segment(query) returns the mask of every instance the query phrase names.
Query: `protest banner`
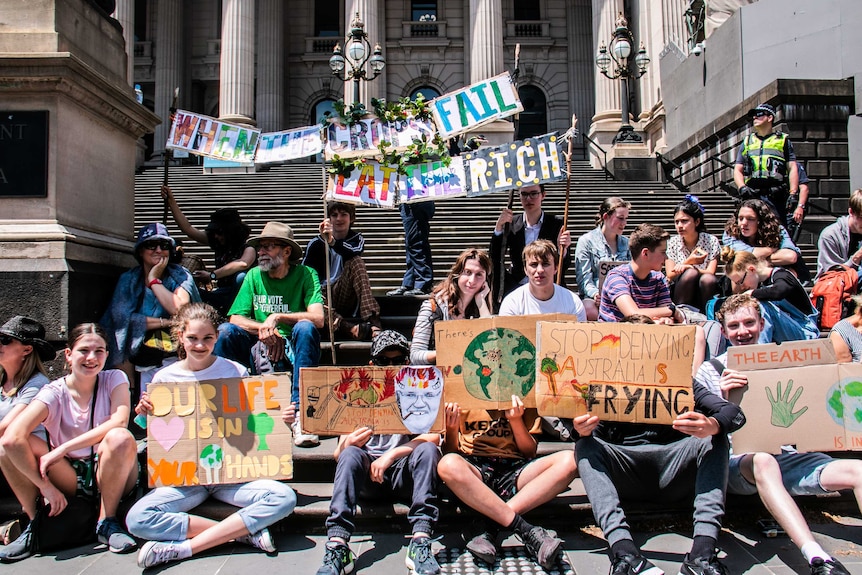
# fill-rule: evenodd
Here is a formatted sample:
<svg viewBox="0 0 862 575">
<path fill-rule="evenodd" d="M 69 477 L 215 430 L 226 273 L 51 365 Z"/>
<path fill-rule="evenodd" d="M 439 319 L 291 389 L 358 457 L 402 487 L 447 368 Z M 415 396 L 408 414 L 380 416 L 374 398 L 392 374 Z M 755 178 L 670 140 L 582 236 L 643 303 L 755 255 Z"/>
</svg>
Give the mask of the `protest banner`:
<svg viewBox="0 0 862 575">
<path fill-rule="evenodd" d="M 536 406 L 533 390 L 536 381 L 535 356 L 536 326 L 538 321 L 577 321 L 577 317 L 563 314 L 544 314 L 520 316 L 500 316 L 489 318 L 462 320 L 439 321 L 434 324 L 437 355 L 437 365 L 442 371 L 446 381 L 445 398 L 446 402 L 457 402 L 462 409 L 506 409 L 511 407 L 511 395 L 518 395 L 527 408 Z"/>
<path fill-rule="evenodd" d="M 405 203 L 467 196 L 463 159 L 459 156 L 452 158 L 448 167 L 441 161 L 437 161 L 414 165 L 405 165 L 406 173 L 398 178 L 399 199 L 400 203 Z"/>
<path fill-rule="evenodd" d="M 508 72 L 452 92 L 448 93 L 433 100 L 429 103 L 438 133 L 444 140 L 479 127 L 495 120 L 505 118 L 523 111 L 523 107 L 518 97 L 517 91 Z"/>
<path fill-rule="evenodd" d="M 371 157 L 380 155 L 380 144 L 386 142 L 388 151 L 397 151 L 405 149 L 417 139 L 431 141 L 436 133 L 435 127 L 431 122 L 411 117 L 392 122 L 388 122 L 370 114 L 349 125 L 334 118 L 330 120 L 325 130 L 326 135 L 325 154 L 326 159 L 330 160 L 337 155 L 342 158 Z"/>
<path fill-rule="evenodd" d="M 293 465 L 291 452 L 292 436 L 289 427 L 282 422 L 281 409 L 290 404 L 291 377 L 287 375 L 269 376 L 171 383 L 151 383 L 147 389 L 154 412 L 147 417 L 147 453 L 149 486 L 179 486 L 240 483 L 260 479 L 292 479 Z"/>
<path fill-rule="evenodd" d="M 444 410 L 440 408 L 444 382 L 441 371 L 434 366 L 416 367 L 412 366 L 386 367 L 361 366 L 357 367 L 330 367 L 302 368 L 300 375 L 300 398 L 303 430 L 310 433 L 330 435 L 348 434 L 361 427 L 369 427 L 377 434 L 416 434 L 444 431 Z"/>
<path fill-rule="evenodd" d="M 322 152 L 323 144 L 319 126 L 310 126 L 297 129 L 261 134 L 259 146 L 255 155 L 255 162 L 261 164 L 279 162 L 301 158 Z"/>
<path fill-rule="evenodd" d="M 228 123 L 206 116 L 178 109 L 166 143 L 166 148 L 185 150 L 192 154 L 228 161 L 248 163 L 253 162 L 260 135 L 260 130 Z"/>
<path fill-rule="evenodd" d="M 543 322 L 538 324 L 536 362 L 536 404 L 540 415 L 571 418 L 589 412 L 603 420 L 645 423 L 670 424 L 679 414 L 693 409 L 691 378 L 695 340 L 695 326 L 672 326 L 614 323 Z"/>
<path fill-rule="evenodd" d="M 736 453 L 760 451 L 779 454 L 783 445 L 794 445 L 798 451 L 862 451 L 862 366 L 858 363 L 837 363 L 831 342 L 826 338 L 782 343 L 728 347 L 727 368 L 743 372 L 749 380 L 746 387 L 731 391 L 728 398 L 741 407 L 746 416 L 746 425 L 733 433 L 733 448 Z"/>
<path fill-rule="evenodd" d="M 598 271 L 599 271 L 597 288 L 600 295 L 603 288 L 603 285 L 607 275 L 611 270 L 618 266 L 631 263 L 629 260 L 622 261 L 602 260 L 599 262 Z"/>
<path fill-rule="evenodd" d="M 514 142 L 495 147 L 480 148 L 476 151 L 463 154 L 469 181 L 468 196 L 475 196 L 533 185 L 562 180 L 566 176 L 562 169 L 557 146 L 563 141 L 554 133 L 541 136 Z"/>
<path fill-rule="evenodd" d="M 329 178 L 326 196 L 328 200 L 391 208 L 395 206 L 395 200 L 398 190 L 398 176 L 396 167 L 383 165 L 373 160 L 365 160 L 361 169 L 354 169 L 349 176 L 337 174 Z"/>
</svg>

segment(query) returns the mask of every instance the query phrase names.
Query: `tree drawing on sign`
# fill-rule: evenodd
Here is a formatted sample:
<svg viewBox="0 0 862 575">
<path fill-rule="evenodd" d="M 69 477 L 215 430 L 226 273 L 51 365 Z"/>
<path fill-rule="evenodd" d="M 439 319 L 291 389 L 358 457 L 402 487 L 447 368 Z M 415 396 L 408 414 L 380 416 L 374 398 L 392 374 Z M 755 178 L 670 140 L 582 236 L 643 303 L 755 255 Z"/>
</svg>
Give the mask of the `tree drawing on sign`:
<svg viewBox="0 0 862 575">
<path fill-rule="evenodd" d="M 554 358 L 550 357 L 544 357 L 541 362 L 541 371 L 547 378 L 550 391 L 552 395 L 557 395 L 557 390 L 555 378 L 555 374 L 560 370 Z"/>
<path fill-rule="evenodd" d="M 215 484 L 219 483 L 219 471 L 222 467 L 223 457 L 223 451 L 221 447 L 215 444 L 211 444 L 204 447 L 201 452 L 199 461 L 202 467 L 205 471 L 206 484 Z"/>
<path fill-rule="evenodd" d="M 790 379 L 787 383 L 784 393 L 782 393 L 782 383 L 777 381 L 776 393 L 773 397 L 772 389 L 768 387 L 766 389 L 767 398 L 771 405 L 772 409 L 771 423 L 775 426 L 788 428 L 802 415 L 808 410 L 807 406 L 803 407 L 798 411 L 794 413 L 795 406 L 805 388 L 801 387 L 798 388 L 791 398 L 791 394 L 794 380 Z"/>
<path fill-rule="evenodd" d="M 269 449 L 266 439 L 267 434 L 272 433 L 274 426 L 273 418 L 268 413 L 260 413 L 256 414 L 248 414 L 247 425 L 248 430 L 257 435 L 259 439 L 258 451 L 264 451 Z"/>
</svg>

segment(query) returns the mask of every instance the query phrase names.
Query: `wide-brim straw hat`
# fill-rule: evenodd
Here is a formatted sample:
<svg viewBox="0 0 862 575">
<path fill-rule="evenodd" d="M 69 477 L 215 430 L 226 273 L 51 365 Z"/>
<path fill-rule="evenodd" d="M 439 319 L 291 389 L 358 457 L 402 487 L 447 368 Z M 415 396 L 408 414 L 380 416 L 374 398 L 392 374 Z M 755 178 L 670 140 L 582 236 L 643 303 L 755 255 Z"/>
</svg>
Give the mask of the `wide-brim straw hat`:
<svg viewBox="0 0 862 575">
<path fill-rule="evenodd" d="M 261 234 L 250 238 L 246 244 L 256 249 L 261 241 L 266 239 L 279 241 L 288 244 L 292 247 L 290 258 L 291 262 L 302 260 L 303 251 L 300 245 L 294 239 L 293 229 L 289 225 L 279 222 L 272 221 L 266 223 Z"/>
</svg>

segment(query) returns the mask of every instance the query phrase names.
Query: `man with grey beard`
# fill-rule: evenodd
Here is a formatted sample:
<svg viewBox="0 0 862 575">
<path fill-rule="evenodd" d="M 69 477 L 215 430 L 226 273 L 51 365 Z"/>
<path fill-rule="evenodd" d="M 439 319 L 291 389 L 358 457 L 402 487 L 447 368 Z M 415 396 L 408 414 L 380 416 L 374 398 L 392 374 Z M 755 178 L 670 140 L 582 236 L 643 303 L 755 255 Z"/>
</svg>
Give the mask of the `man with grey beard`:
<svg viewBox="0 0 862 575">
<path fill-rule="evenodd" d="M 293 383 L 291 401 L 299 407 L 299 375 L 301 367 L 316 367 L 320 357 L 320 338 L 318 330 L 324 326 L 323 300 L 317 275 L 314 270 L 299 263 L 302 258 L 302 249 L 294 239 L 291 227 L 279 222 L 268 222 L 260 235 L 250 238 L 248 244 L 257 250 L 258 266 L 248 272 L 228 314 L 229 322 L 219 326 L 219 338 L 213 353 L 245 365 L 254 374 L 292 370 Z M 320 443 L 317 435 L 303 434 L 298 416 L 293 426 L 294 442 L 298 447 L 311 447 Z"/>
</svg>

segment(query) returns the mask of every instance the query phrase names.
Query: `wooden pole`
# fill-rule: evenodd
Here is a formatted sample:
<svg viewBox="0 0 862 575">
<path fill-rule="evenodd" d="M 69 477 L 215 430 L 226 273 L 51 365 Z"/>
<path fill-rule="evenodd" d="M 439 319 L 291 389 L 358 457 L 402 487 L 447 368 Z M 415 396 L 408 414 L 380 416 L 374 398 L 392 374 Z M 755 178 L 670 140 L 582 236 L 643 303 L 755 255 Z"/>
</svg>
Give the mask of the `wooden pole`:
<svg viewBox="0 0 862 575">
<path fill-rule="evenodd" d="M 165 147 L 163 162 L 163 186 L 169 186 L 169 168 L 170 160 L 172 157 L 172 151 Z M 173 117 L 176 112 L 178 103 L 179 87 L 175 87 L 171 108 L 169 108 L 171 122 L 173 121 Z M 166 196 L 163 200 L 163 215 L 162 222 L 166 227 L 169 209 L 169 205 Z"/>
<path fill-rule="evenodd" d="M 573 113 L 572 118 L 572 126 L 569 134 L 567 152 L 565 153 L 567 169 L 566 190 L 565 197 L 563 221 L 563 231 L 568 227 L 568 218 L 570 198 L 571 180 L 571 176 L 572 170 L 571 163 L 573 151 L 573 141 L 576 135 L 577 116 Z M 560 284 L 562 280 L 564 256 L 564 251 L 560 250 L 556 283 Z"/>
<path fill-rule="evenodd" d="M 511 223 L 506 223 L 503 230 L 499 266 L 500 273 L 497 279 L 498 285 L 498 289 L 496 303 L 498 307 L 501 303 L 504 296 L 505 280 L 505 268 L 507 245 L 507 237 L 511 227 Z M 520 44 L 518 42 L 515 47 L 514 56 L 514 69 L 512 75 L 512 83 L 516 86 L 519 75 Z M 507 207 L 510 211 L 513 207 L 514 197 L 514 189 L 509 191 Z M 517 138 L 519 119 L 519 114 L 516 114 L 513 119 L 515 137 Z"/>
<path fill-rule="evenodd" d="M 320 237 L 326 243 L 325 251 L 326 301 L 326 311 L 327 315 L 326 322 L 328 326 L 329 339 L 331 347 L 331 357 L 333 365 L 337 365 L 335 339 L 333 321 L 332 294 L 331 282 L 329 280 L 331 276 L 331 266 L 329 244 L 329 240 L 332 234 L 321 234 Z M 324 218 L 328 218 L 328 203 L 326 195 L 328 180 L 326 167 L 325 152 L 321 154 L 322 159 L 323 192 L 323 206 Z"/>
</svg>

